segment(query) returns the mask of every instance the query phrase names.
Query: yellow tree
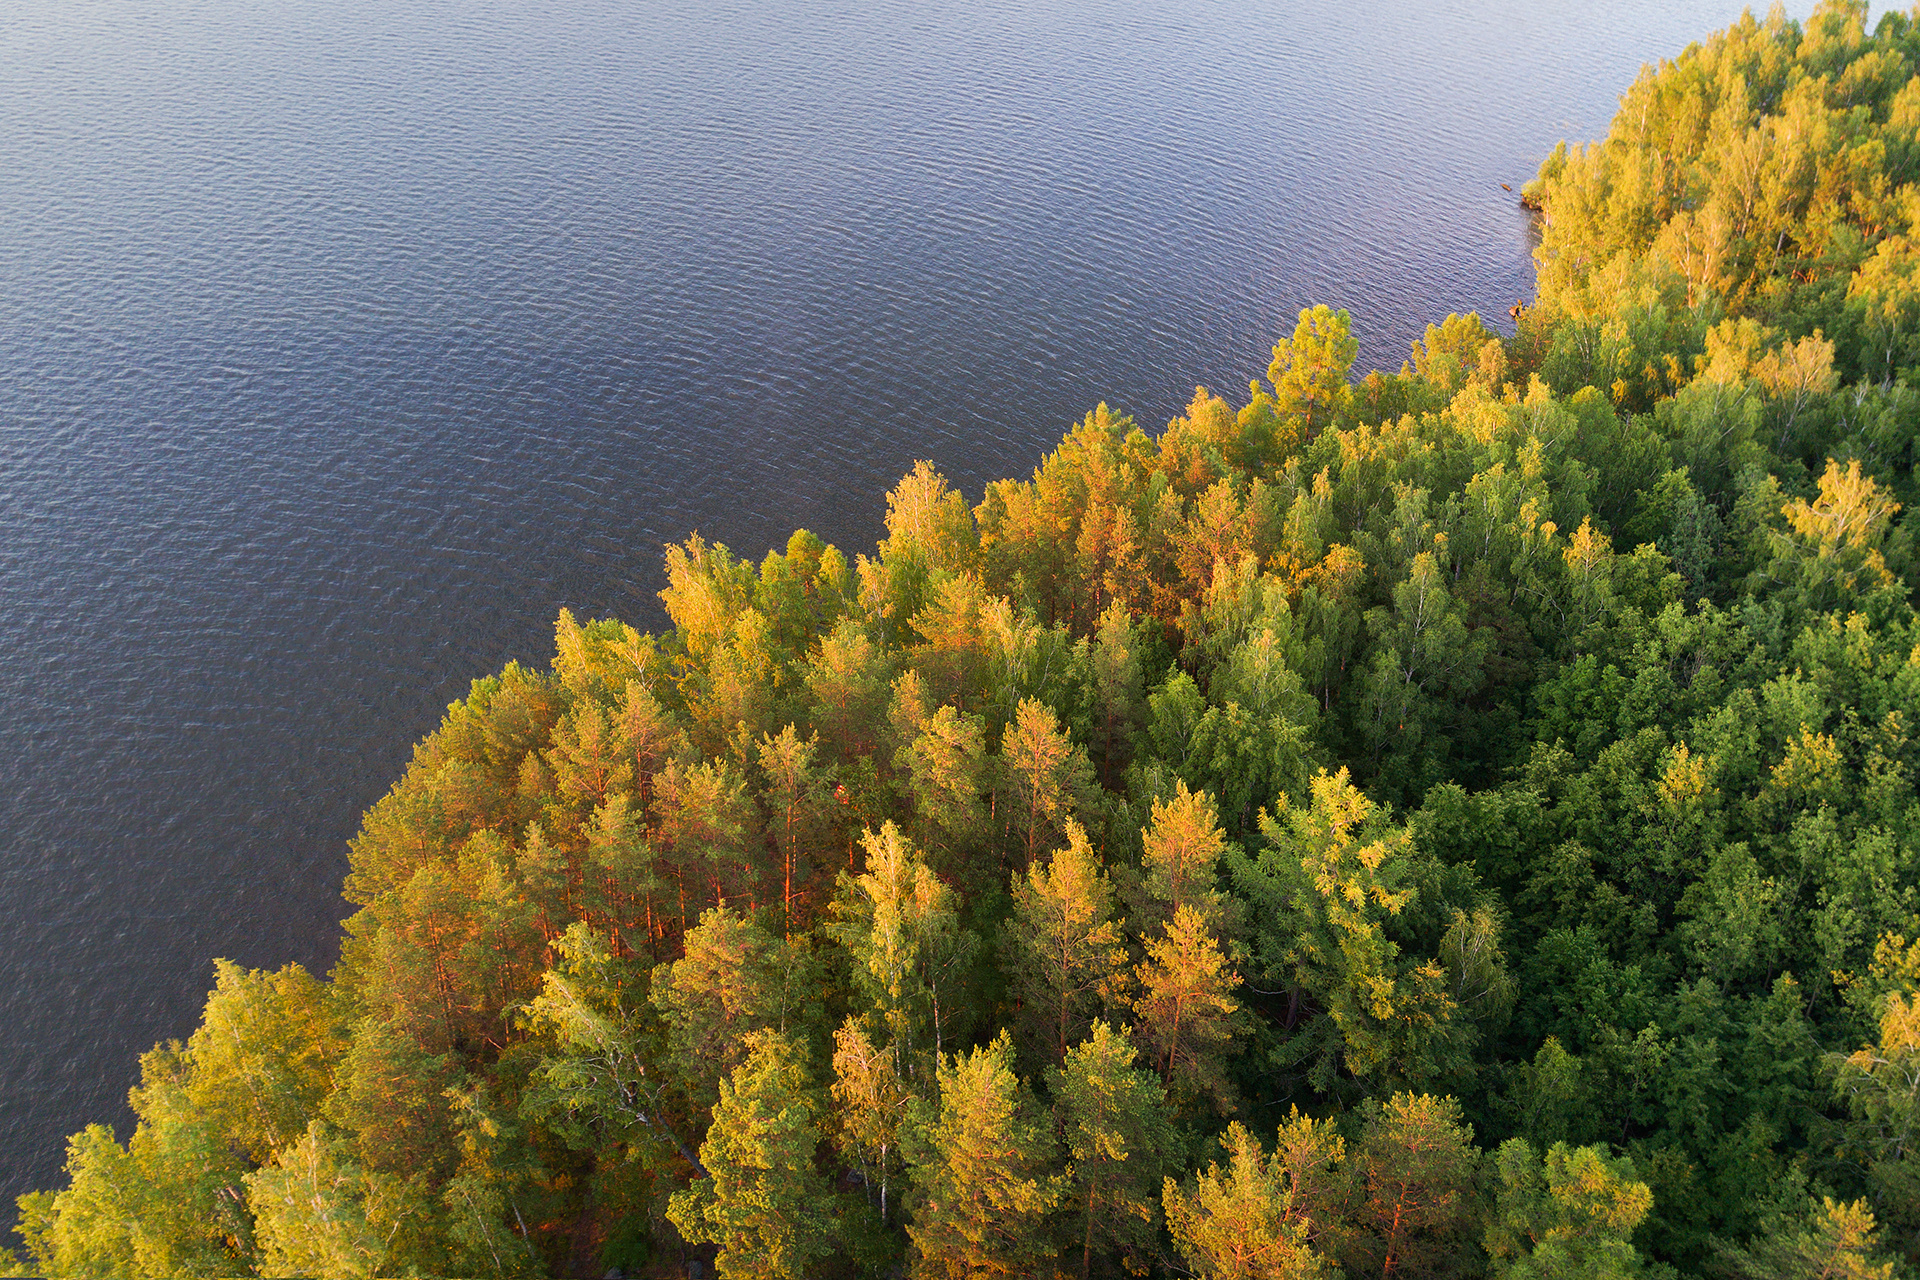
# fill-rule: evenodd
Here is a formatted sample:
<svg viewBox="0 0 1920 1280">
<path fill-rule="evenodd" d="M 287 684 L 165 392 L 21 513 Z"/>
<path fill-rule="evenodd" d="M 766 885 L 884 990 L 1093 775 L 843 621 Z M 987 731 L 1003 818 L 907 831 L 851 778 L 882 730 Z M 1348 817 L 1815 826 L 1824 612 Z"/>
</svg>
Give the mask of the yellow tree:
<svg viewBox="0 0 1920 1280">
<path fill-rule="evenodd" d="M 1012 1040 L 1004 1030 L 992 1044 L 940 1062 L 938 1115 L 930 1117 L 912 1170 L 921 1200 L 908 1231 L 915 1250 L 913 1273 L 917 1280 L 978 1280 L 982 1277 L 1027 1277 L 1044 1273 L 1052 1259 L 1047 1222 L 1061 1195 L 1060 1179 L 1050 1172 L 1056 1149 L 1049 1124 L 1037 1115 L 1026 1089 L 1014 1074 Z"/>
<path fill-rule="evenodd" d="M 1838 1095 L 1845 1101 L 1853 1117 L 1843 1136 L 1842 1151 L 1865 1168 L 1878 1206 L 1894 1228 L 1920 1235 L 1920 995 L 1895 990 L 1886 995 L 1879 1022 L 1879 1038 L 1844 1057 L 1835 1054 L 1829 1061 Z"/>
<path fill-rule="evenodd" d="M 1238 1027 L 1240 1006 L 1231 994 L 1241 983 L 1203 917 L 1191 907 L 1181 906 L 1161 937 L 1147 942 L 1147 956 L 1136 969 L 1140 992 L 1134 1003 L 1140 1035 L 1169 1089 L 1184 1099 L 1206 1092 L 1224 1107 L 1230 1093 L 1220 1062 Z"/>
<path fill-rule="evenodd" d="M 1023 866 L 1031 866 L 1039 847 L 1053 841 L 1072 812 L 1075 792 L 1091 786 L 1091 770 L 1084 756 L 1061 727 L 1056 712 L 1035 698 L 1023 698 L 1002 738 L 1000 766 L 1010 788 L 1007 821 L 1024 854 Z"/>
<path fill-rule="evenodd" d="M 1627 1276 L 1639 1272 L 1639 1260 L 1630 1236 L 1652 1207 L 1654 1195 L 1639 1178 L 1631 1160 L 1613 1157 L 1597 1147 L 1572 1148 L 1555 1142 L 1542 1157 L 1525 1139 L 1515 1138 L 1502 1145 L 1494 1158 L 1500 1185 L 1484 1241 L 1495 1275 L 1510 1280 L 1546 1280 L 1550 1277 Z"/>
<path fill-rule="evenodd" d="M 901 1165 L 900 1134 L 907 1104 L 913 1097 L 899 1074 L 894 1054 L 872 1041 L 855 1017 L 849 1017 L 835 1033 L 831 1093 L 834 1104 L 835 1141 L 842 1154 L 855 1162 L 884 1227 L 888 1223 L 891 1175 Z"/>
<path fill-rule="evenodd" d="M 1218 865 L 1227 845 L 1211 796 L 1205 790 L 1190 791 L 1184 780 L 1176 778 L 1174 795 L 1163 801 L 1157 798 L 1152 801 L 1149 822 L 1143 834 L 1142 864 L 1146 889 L 1159 919 L 1168 920 L 1184 905 L 1210 920 L 1218 916 L 1221 904 L 1216 888 Z"/>
<path fill-rule="evenodd" d="M 1228 1159 L 1224 1169 L 1216 1160 L 1185 1189 L 1169 1177 L 1163 1184 L 1163 1199 L 1168 1227 L 1177 1249 L 1198 1274 L 1208 1280 L 1315 1280 L 1335 1273 L 1310 1243 L 1314 1223 L 1297 1202 L 1296 1186 L 1279 1160 L 1269 1160 L 1259 1141 L 1236 1121 L 1220 1140 Z"/>
<path fill-rule="evenodd" d="M 1113 917 L 1113 891 L 1079 824 L 1067 821 L 1067 848 L 1057 850 L 1050 861 L 1032 865 L 1024 877 L 1015 874 L 1012 885 L 1012 914 L 1007 926 L 1008 958 L 1024 1021 L 1028 1031 L 1022 1042 L 1047 1044 L 1052 1062 L 1060 1062 L 1100 1008 L 1120 1004 L 1127 960 L 1119 923 Z"/>
<path fill-rule="evenodd" d="M 1276 343 L 1267 376 L 1272 386 L 1271 409 L 1281 429 L 1275 431 L 1276 448 L 1283 456 L 1333 423 L 1336 417 L 1352 405 L 1353 392 L 1346 378 L 1358 353 L 1358 342 L 1352 337 L 1350 313 L 1319 305 L 1301 311 L 1292 336 Z"/>
<path fill-rule="evenodd" d="M 1863 474 L 1858 458 L 1843 467 L 1830 458 L 1813 500 L 1793 499 L 1781 508 L 1791 532 L 1776 538 L 1775 577 L 1796 578 L 1809 608 L 1826 608 L 1839 599 L 1887 588 L 1896 582 L 1880 550 L 1900 505 L 1868 475 Z"/>
</svg>

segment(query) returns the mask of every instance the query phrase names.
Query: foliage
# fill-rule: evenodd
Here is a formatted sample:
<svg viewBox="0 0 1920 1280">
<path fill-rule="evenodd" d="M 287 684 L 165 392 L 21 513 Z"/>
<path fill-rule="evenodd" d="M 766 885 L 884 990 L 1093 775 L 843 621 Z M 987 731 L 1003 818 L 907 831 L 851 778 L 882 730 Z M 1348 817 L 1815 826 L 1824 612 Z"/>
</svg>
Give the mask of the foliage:
<svg viewBox="0 0 1920 1280">
<path fill-rule="evenodd" d="M 1804 22 L 1750 16 L 1640 76 L 1603 141 L 1555 151 L 1526 195 L 1539 214 L 1538 295 L 1506 337 L 1469 314 L 1429 326 L 1400 370 L 1355 376 L 1352 316 L 1309 307 L 1239 404 L 1204 389 L 1157 435 L 1099 405 L 1026 478 L 993 481 L 973 507 L 926 461 L 887 496 L 885 539 L 851 558 L 803 530 L 756 563 L 696 536 L 665 551 L 665 632 L 560 614 L 550 670 L 510 664 L 456 701 L 352 841 L 341 962 L 328 978 L 217 963 L 199 1028 L 143 1057 L 126 1141 L 98 1125 L 73 1136 L 62 1187 L 20 1200 L 21 1267 L 49 1276 L 594 1274 L 711 1259 L 725 1275 L 1152 1273 L 1221 1276 L 1901 1276 L 1920 1262 L 1920 630 L 1914 609 L 1919 343 L 1920 17 L 1827 0 Z"/>
<path fill-rule="evenodd" d="M 811 1262 L 829 1252 L 828 1231 L 831 1220 L 822 1214 L 831 1196 L 813 1161 L 820 1137 L 801 1045 L 790 1038 L 764 1031 L 749 1035 L 745 1059 L 721 1085 L 701 1160 L 709 1175 L 674 1195 L 667 1213 L 688 1242 L 717 1244 L 717 1271 L 722 1280 L 796 1280 L 808 1274 Z"/>
</svg>

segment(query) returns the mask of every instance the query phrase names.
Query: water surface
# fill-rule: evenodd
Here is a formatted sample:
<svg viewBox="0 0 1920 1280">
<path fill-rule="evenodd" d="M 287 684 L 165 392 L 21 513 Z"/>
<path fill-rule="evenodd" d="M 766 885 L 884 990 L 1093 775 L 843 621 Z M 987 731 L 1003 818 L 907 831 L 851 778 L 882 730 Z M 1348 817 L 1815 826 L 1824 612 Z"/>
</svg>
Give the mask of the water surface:
<svg viewBox="0 0 1920 1280">
<path fill-rule="evenodd" d="M 801 525 L 856 551 L 878 536 L 882 494 L 917 456 L 932 458 L 975 499 L 986 479 L 1025 472 L 1069 423 L 1103 399 L 1157 430 L 1202 382 L 1237 397 L 1304 304 L 1350 308 L 1366 364 L 1396 367 L 1423 325 L 1458 309 L 1498 317 L 1530 290 L 1527 226 L 1511 195 L 1558 138 L 1597 136 L 1638 68 L 1737 16 L 1731 0 L 1214 3 L 648 3 L 419 0 L 11 0 L 0 16 L 0 613 L 0 1196 L 52 1183 L 65 1134 L 96 1118 L 126 1131 L 138 1052 L 191 1030 L 217 954 L 257 966 L 333 963 L 346 840 L 451 698 L 511 657 L 545 664 L 559 607 L 659 626 L 660 544 L 695 530 L 756 556 Z"/>
</svg>

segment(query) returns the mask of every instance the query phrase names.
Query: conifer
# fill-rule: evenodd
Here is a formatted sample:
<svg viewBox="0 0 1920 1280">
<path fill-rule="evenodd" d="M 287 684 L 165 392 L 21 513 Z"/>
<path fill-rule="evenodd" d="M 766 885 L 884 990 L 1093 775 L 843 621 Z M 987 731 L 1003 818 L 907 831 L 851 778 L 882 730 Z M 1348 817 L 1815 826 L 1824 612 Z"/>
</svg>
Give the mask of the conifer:
<svg viewBox="0 0 1920 1280">
<path fill-rule="evenodd" d="M 1134 1002 L 1139 1035 L 1168 1088 L 1184 1099 L 1207 1093 L 1223 1108 L 1231 1095 L 1220 1064 L 1239 1025 L 1240 1004 L 1231 994 L 1241 982 L 1202 916 L 1192 907 L 1180 906 L 1161 937 L 1148 941 L 1146 958 L 1136 969 L 1139 993 Z"/>
<path fill-rule="evenodd" d="M 943 1059 L 939 1065 L 937 1110 L 931 1110 L 914 1159 L 913 1175 L 918 1195 L 914 1216 L 907 1229 L 914 1246 L 913 1276 L 918 1280 L 965 1280 L 977 1277 L 1030 1277 L 1051 1262 L 1049 1219 L 1062 1194 L 1061 1179 L 1052 1171 L 1056 1148 L 1049 1126 L 1037 1114 L 1026 1087 L 1015 1076 L 1012 1040 L 1004 1031 L 990 1045 Z"/>
<path fill-rule="evenodd" d="M 1068 820 L 1066 847 L 1012 879 L 1012 915 L 1006 927 L 1007 958 L 1021 1004 L 1024 1044 L 1045 1044 L 1052 1062 L 1060 1062 L 1099 1010 L 1123 1003 L 1127 960 L 1119 922 L 1113 918 L 1114 896 L 1106 876 L 1080 825 Z"/>
<path fill-rule="evenodd" d="M 716 1271 L 721 1280 L 801 1280 L 812 1273 L 812 1264 L 831 1250 L 831 1191 L 814 1165 L 819 1140 L 818 1108 L 807 1079 L 804 1047 L 796 1038 L 761 1030 L 745 1036 L 745 1060 L 722 1082 L 700 1158 L 707 1175 L 672 1197 L 667 1214 L 688 1242 L 717 1244 Z"/>
<path fill-rule="evenodd" d="M 1142 1271 L 1153 1252 L 1164 1170 L 1177 1164 L 1178 1141 L 1163 1086 L 1153 1073 L 1136 1067 L 1137 1053 L 1124 1034 L 1097 1019 L 1088 1038 L 1067 1053 L 1064 1066 L 1049 1070 L 1048 1079 L 1070 1159 L 1066 1200 L 1080 1220 L 1081 1272 L 1083 1280 L 1090 1275 L 1094 1251 L 1119 1250 L 1130 1271 Z"/>
<path fill-rule="evenodd" d="M 1169 1177 L 1163 1182 L 1163 1200 L 1168 1227 L 1179 1253 L 1205 1280 L 1319 1280 L 1333 1272 L 1326 1259 L 1310 1246 L 1310 1220 L 1295 1212 L 1285 1170 L 1270 1160 L 1260 1144 L 1239 1122 L 1232 1122 L 1220 1140 L 1229 1160 L 1224 1168 L 1214 1161 L 1185 1189 Z"/>
</svg>

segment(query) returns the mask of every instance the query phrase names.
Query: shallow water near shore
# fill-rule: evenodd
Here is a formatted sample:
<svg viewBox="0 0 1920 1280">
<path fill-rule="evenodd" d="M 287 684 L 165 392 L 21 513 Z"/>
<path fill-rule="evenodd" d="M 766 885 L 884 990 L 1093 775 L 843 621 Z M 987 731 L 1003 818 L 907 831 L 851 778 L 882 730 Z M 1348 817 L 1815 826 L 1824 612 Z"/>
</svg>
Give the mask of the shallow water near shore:
<svg viewBox="0 0 1920 1280">
<path fill-rule="evenodd" d="M 95 1119 L 127 1131 L 139 1052 L 191 1031 L 218 955 L 256 966 L 333 963 L 348 838 L 452 697 L 511 657 L 545 665 L 559 608 L 659 627 L 660 545 L 697 530 L 755 558 L 802 525 L 854 552 L 879 536 L 884 493 L 917 457 L 932 458 L 973 500 L 989 478 L 1026 472 L 1068 425 L 1102 399 L 1158 430 L 1202 382 L 1238 399 L 1302 306 L 1323 301 L 1352 311 L 1364 366 L 1397 367 L 1424 324 L 1472 308 L 1495 320 L 1532 289 L 1527 220 L 1513 195 L 1557 139 L 1598 136 L 1637 68 L 1738 17 L 1738 3 L 1465 4 L 911 5 L 891 1 L 707 5 L 353 0 L 316 9 L 236 0 L 20 0 L 0 23 L 0 571 L 0 1022 L 0 1197 L 55 1182 L 66 1134 Z"/>
</svg>

